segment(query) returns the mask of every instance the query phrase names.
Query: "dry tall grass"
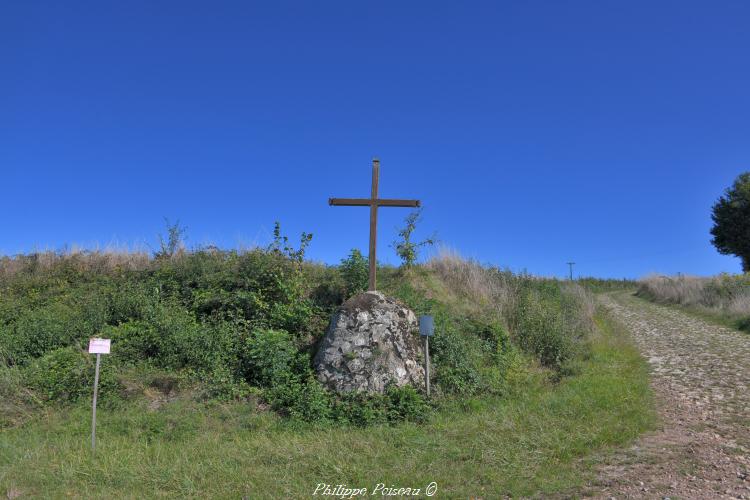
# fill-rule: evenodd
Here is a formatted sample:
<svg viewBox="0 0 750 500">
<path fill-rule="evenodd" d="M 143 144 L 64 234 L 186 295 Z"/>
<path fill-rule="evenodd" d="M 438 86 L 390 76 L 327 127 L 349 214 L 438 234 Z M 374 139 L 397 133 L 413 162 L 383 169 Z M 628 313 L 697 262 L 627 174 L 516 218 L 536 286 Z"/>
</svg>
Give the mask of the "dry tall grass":
<svg viewBox="0 0 750 500">
<path fill-rule="evenodd" d="M 529 275 L 515 275 L 509 270 L 502 270 L 496 267 L 484 265 L 475 260 L 462 257 L 457 251 L 446 247 L 441 247 L 433 257 L 426 263 L 426 267 L 437 274 L 454 292 L 473 299 L 484 305 L 489 305 L 495 308 L 505 317 L 511 317 L 518 307 L 521 288 L 524 280 L 540 280 L 545 279 Z M 571 296 L 581 305 L 584 321 L 588 321 L 594 316 L 595 306 L 593 295 L 579 284 L 565 282 L 562 287 L 563 293 Z"/>
<path fill-rule="evenodd" d="M 12 277 L 22 273 L 47 273 L 62 266 L 79 270 L 107 273 L 119 270 L 133 271 L 146 269 L 153 262 L 150 254 L 141 250 L 114 249 L 94 250 L 86 250 L 74 248 L 64 251 L 45 251 L 22 255 L 0 257 L 0 279 Z"/>
<path fill-rule="evenodd" d="M 573 298 L 573 302 L 579 306 L 581 314 L 576 316 L 578 323 L 575 327 L 576 330 L 583 331 L 588 331 L 591 327 L 594 316 L 596 312 L 596 303 L 593 294 L 582 286 L 576 283 L 571 283 L 567 282 L 562 286 L 563 293 Z"/>
<path fill-rule="evenodd" d="M 750 316 L 750 276 L 746 275 L 742 276 L 722 275 L 708 278 L 688 276 L 669 277 L 665 276 L 651 275 L 640 280 L 638 294 L 655 301 L 701 308 L 717 312 L 725 312 L 735 316 Z"/>
<path fill-rule="evenodd" d="M 442 246 L 433 257 L 426 263 L 426 267 L 437 274 L 443 282 L 455 292 L 467 297 L 471 297 L 483 305 L 492 305 L 504 313 L 515 307 L 518 294 L 518 284 L 511 272 L 485 266 L 474 260 L 464 258 L 455 250 Z"/>
</svg>

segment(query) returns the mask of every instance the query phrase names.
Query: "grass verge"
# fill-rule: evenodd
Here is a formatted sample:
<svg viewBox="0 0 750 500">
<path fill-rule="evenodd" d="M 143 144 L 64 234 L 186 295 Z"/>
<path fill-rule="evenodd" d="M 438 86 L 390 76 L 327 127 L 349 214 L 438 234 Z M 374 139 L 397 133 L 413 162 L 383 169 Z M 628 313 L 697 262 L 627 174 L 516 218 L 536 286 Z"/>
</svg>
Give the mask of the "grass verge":
<svg viewBox="0 0 750 500">
<path fill-rule="evenodd" d="M 654 416 L 646 366 L 624 333 L 600 310 L 596 313 L 597 332 L 592 338 L 591 355 L 568 367 L 571 374 L 556 385 L 539 376 L 519 382 L 523 387 L 502 398 L 468 400 L 440 408 L 427 425 L 405 424 L 364 428 L 307 427 L 285 421 L 269 412 L 258 412 L 246 404 L 203 404 L 178 400 L 153 411 L 139 404 L 99 410 L 98 449 L 94 459 L 89 448 L 90 409 L 84 405 L 47 411 L 20 426 L 0 431 L 0 494 L 15 497 L 149 498 L 153 497 L 270 498 L 311 496 L 319 483 L 368 489 L 368 497 L 379 482 L 389 486 L 423 488 L 436 481 L 439 497 L 479 497 L 518 496 L 576 491 L 584 487 L 594 474 L 595 456 L 609 448 L 625 445 L 654 424 Z"/>
</svg>

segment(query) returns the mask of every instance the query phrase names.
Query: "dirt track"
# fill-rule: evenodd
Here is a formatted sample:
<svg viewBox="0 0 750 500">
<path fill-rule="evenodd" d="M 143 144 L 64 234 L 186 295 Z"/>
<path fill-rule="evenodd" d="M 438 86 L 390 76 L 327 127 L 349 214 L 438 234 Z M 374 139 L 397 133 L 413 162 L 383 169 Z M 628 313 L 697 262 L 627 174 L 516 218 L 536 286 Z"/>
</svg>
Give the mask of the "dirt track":
<svg viewBox="0 0 750 500">
<path fill-rule="evenodd" d="M 602 295 L 601 300 L 617 320 L 629 329 L 638 347 L 651 366 L 653 388 L 661 421 L 659 430 L 643 437 L 631 448 L 608 459 L 592 489 L 602 498 L 737 498 L 750 499 L 750 335 L 713 325 L 677 310 L 649 303 L 626 294 Z"/>
</svg>

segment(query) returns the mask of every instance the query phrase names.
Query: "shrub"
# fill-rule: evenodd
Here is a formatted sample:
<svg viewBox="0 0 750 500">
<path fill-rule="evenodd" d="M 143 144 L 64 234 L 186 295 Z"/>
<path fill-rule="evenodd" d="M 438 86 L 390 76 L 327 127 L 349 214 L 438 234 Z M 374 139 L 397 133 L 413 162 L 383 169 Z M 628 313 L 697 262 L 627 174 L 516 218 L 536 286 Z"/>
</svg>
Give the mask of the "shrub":
<svg viewBox="0 0 750 500">
<path fill-rule="evenodd" d="M 109 307 L 108 323 L 112 325 L 117 325 L 132 320 L 139 320 L 147 318 L 154 310 L 157 306 L 159 301 L 159 288 L 157 284 L 148 282 L 137 282 L 127 279 L 112 285 L 107 288 Z"/>
<path fill-rule="evenodd" d="M 369 265 L 368 260 L 364 258 L 361 252 L 357 249 L 352 249 L 350 254 L 347 258 L 342 260 L 340 265 L 339 270 L 344 280 L 346 289 L 346 296 L 349 297 L 363 291 L 367 290 L 369 283 Z"/>
<path fill-rule="evenodd" d="M 388 388 L 386 395 L 388 403 L 388 419 L 393 422 L 404 421 L 419 422 L 423 422 L 427 420 L 431 411 L 431 407 L 420 393 L 410 386 L 397 387 L 393 386 Z"/>
<path fill-rule="evenodd" d="M 347 286 L 338 267 L 330 266 L 321 266 L 308 264 L 305 269 L 306 282 L 315 284 L 309 294 L 311 301 L 320 310 L 319 314 L 326 318 L 340 305 L 348 298 Z"/>
<path fill-rule="evenodd" d="M 274 409 L 296 420 L 322 423 L 330 421 L 332 414 L 332 399 L 330 394 L 310 373 L 305 377 L 290 376 L 287 380 L 279 382 L 265 391 L 266 398 L 271 404 Z"/>
<path fill-rule="evenodd" d="M 510 346 L 510 337 L 507 331 L 501 323 L 497 319 L 491 320 L 484 320 L 473 318 L 465 318 L 462 323 L 464 330 L 468 333 L 478 338 L 482 343 L 482 347 L 485 352 L 494 358 L 502 355 Z"/>
<path fill-rule="evenodd" d="M 392 385 L 388 387 L 384 394 L 370 394 L 363 392 L 353 392 L 341 394 L 334 404 L 333 413 L 335 420 L 363 427 L 369 425 L 407 421 L 422 423 L 427 420 L 431 414 L 432 408 L 423 395 L 411 386 L 396 387 Z"/>
<path fill-rule="evenodd" d="M 298 351 L 288 333 L 282 330 L 262 329 L 256 329 L 245 339 L 240 352 L 240 372 L 244 379 L 254 385 L 261 387 L 269 387 L 275 384 L 284 383 L 295 377 L 295 370 L 299 368 L 298 357 Z"/>
<path fill-rule="evenodd" d="M 45 400 L 61 402 L 73 402 L 93 394 L 93 387 L 95 371 L 95 356 L 86 354 L 79 349 L 72 347 L 65 347 L 49 352 L 26 368 L 27 381 Z M 99 393 L 105 400 L 118 396 L 121 388 L 116 378 L 111 364 L 103 360 L 100 368 Z"/>
<path fill-rule="evenodd" d="M 563 364 L 578 354 L 585 354 L 587 347 L 586 340 L 593 327 L 593 299 L 585 289 L 577 285 L 561 284 L 556 281 L 536 281 L 528 280 L 522 285 L 518 301 L 518 305 L 510 321 L 514 337 L 522 349 L 532 354 L 545 366 L 558 369 L 562 368 Z"/>
<path fill-rule="evenodd" d="M 101 337 L 112 339 L 112 357 L 120 365 L 135 365 L 143 362 L 150 361 L 157 365 L 160 354 L 160 346 L 162 342 L 153 326 L 147 322 L 140 320 L 132 320 L 117 326 L 109 326 L 102 329 Z"/>
<path fill-rule="evenodd" d="M 193 315 L 186 310 L 176 305 L 165 305 L 158 308 L 155 314 L 148 321 L 146 326 L 149 331 L 143 336 L 155 343 L 157 351 L 155 357 L 159 366 L 166 368 L 181 368 L 188 367 L 198 370 L 209 371 L 216 366 L 217 359 L 221 354 L 206 327 L 198 322 Z"/>
<path fill-rule="evenodd" d="M 257 392 L 243 379 L 238 379 L 230 369 L 226 366 L 218 366 L 204 380 L 204 396 L 209 399 L 216 399 L 222 401 L 232 401 L 245 399 Z"/>
<path fill-rule="evenodd" d="M 430 346 L 434 362 L 434 380 L 443 392 L 454 394 L 474 394 L 481 386 L 481 377 L 479 371 L 481 359 L 481 347 L 477 338 L 463 335 L 454 329 L 456 328 L 444 323 L 437 328 L 438 332 L 430 341 Z"/>
<path fill-rule="evenodd" d="M 350 423 L 357 426 L 364 427 L 370 425 L 385 423 L 388 421 L 388 401 L 385 396 L 378 394 L 368 394 L 364 392 L 348 392 L 340 395 L 335 403 L 334 410 L 334 419 L 341 422 Z"/>
<path fill-rule="evenodd" d="M 14 364 L 26 364 L 33 359 L 41 356 L 48 352 L 57 348 L 69 345 L 87 338 L 94 334 L 94 327 L 76 310 L 63 302 L 55 302 L 46 306 L 23 312 L 15 323 L 14 328 L 5 347 L 7 351 L 7 361 Z"/>
<path fill-rule="evenodd" d="M 535 355 L 543 365 L 559 368 L 563 362 L 570 358 L 574 352 L 571 338 L 566 328 L 559 297 L 554 297 L 555 293 L 548 288 L 544 291 L 534 290 L 527 290 L 521 299 L 518 311 L 517 324 L 517 334 L 520 346 L 525 350 Z"/>
<path fill-rule="evenodd" d="M 175 304 L 158 305 L 148 319 L 128 321 L 115 327 L 106 327 L 101 334 L 113 340 L 112 352 L 115 359 L 124 364 L 131 365 L 147 362 L 162 368 L 173 369 L 187 368 L 193 371 L 208 373 L 227 365 L 236 355 L 237 325 L 229 321 L 212 321 L 198 322 L 190 312 Z"/>
</svg>

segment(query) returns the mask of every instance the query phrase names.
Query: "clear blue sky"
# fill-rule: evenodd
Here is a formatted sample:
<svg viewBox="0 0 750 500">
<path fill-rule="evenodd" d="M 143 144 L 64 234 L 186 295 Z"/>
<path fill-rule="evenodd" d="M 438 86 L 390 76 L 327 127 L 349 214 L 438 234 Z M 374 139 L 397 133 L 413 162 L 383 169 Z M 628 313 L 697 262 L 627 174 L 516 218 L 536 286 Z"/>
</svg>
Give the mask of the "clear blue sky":
<svg viewBox="0 0 750 500">
<path fill-rule="evenodd" d="M 367 209 L 328 207 L 328 196 L 368 196 L 371 157 L 381 158 L 381 196 L 421 198 L 425 207 L 421 236 L 436 231 L 441 240 L 470 257 L 543 275 L 566 275 L 568 260 L 575 260 L 580 274 L 632 278 L 649 272 L 709 274 L 740 269 L 737 259 L 718 255 L 709 242 L 710 206 L 738 174 L 750 168 L 750 5 L 747 1 L 430 2 L 306 2 L 5 1 L 0 9 L 0 168 L 2 175 L 0 254 L 11 254 L 66 245 L 153 244 L 166 216 L 187 226 L 190 245 L 213 243 L 223 247 L 267 243 L 275 219 L 292 235 L 313 232 L 310 258 L 335 263 L 354 246 L 367 251 Z M 385 262 L 397 262 L 389 244 L 408 209 L 381 210 L 379 255 Z"/>
</svg>

